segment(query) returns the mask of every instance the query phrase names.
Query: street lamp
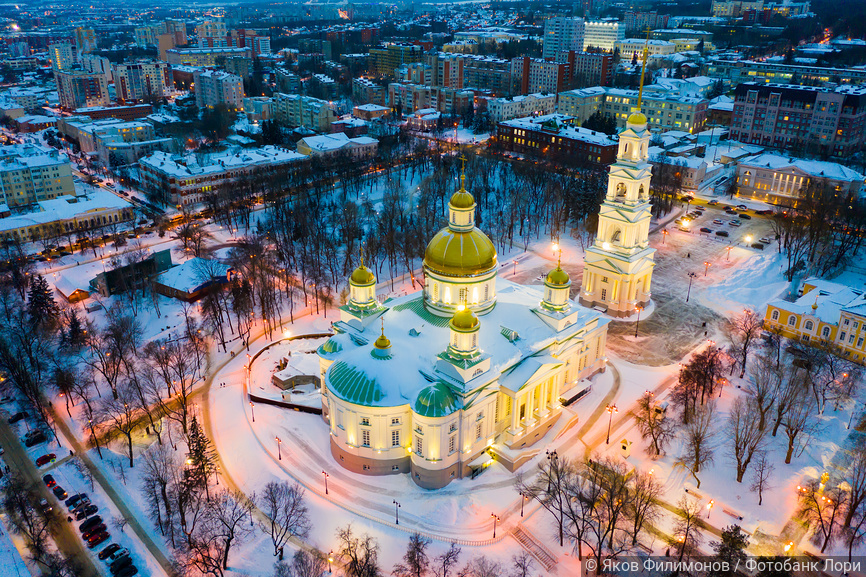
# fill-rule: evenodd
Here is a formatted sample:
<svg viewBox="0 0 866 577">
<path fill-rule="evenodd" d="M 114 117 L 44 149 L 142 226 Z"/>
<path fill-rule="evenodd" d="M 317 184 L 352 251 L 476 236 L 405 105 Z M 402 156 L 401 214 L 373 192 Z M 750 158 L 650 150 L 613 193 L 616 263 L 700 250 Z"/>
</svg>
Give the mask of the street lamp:
<svg viewBox="0 0 866 577">
<path fill-rule="evenodd" d="M 708 269 L 710 265 L 711 264 L 707 261 L 706 260 L 703 264 L 705 265 L 705 278 L 707 275 Z"/>
<path fill-rule="evenodd" d="M 513 275 L 516 275 L 516 267 L 517 261 L 515 260 L 512 261 L 513 265 Z"/>
<path fill-rule="evenodd" d="M 638 336 L 638 330 L 640 318 L 640 314 L 643 309 L 643 307 L 637 304 L 636 309 L 637 313 L 637 317 L 635 329 L 635 338 L 639 337 Z"/>
<path fill-rule="evenodd" d="M 697 274 L 693 272 L 689 272 L 688 274 L 689 278 L 689 285 L 688 289 L 686 302 L 689 302 L 690 295 L 690 291 L 692 284 L 693 279 L 696 278 Z"/>
<path fill-rule="evenodd" d="M 726 260 L 730 261 L 729 260 L 730 251 L 731 251 L 733 247 L 734 246 L 730 245 L 726 247 L 727 254 L 726 255 Z"/>
<path fill-rule="evenodd" d="M 393 500 L 393 504 L 395 505 L 395 516 L 396 524 L 399 525 L 399 508 L 401 508 L 401 504 L 395 500 Z"/>
<path fill-rule="evenodd" d="M 496 536 L 496 530 L 497 522 L 501 519 L 496 514 L 492 513 L 491 512 L 491 516 L 493 519 L 493 537 L 495 540 Z"/>
<path fill-rule="evenodd" d="M 606 410 L 609 414 L 609 425 L 608 429 L 607 434 L 606 444 L 609 444 L 610 435 L 612 420 L 612 415 L 618 412 L 618 409 L 615 404 L 606 406 Z"/>
<path fill-rule="evenodd" d="M 663 243 L 662 243 L 664 246 L 666 239 L 666 237 L 669 233 L 666 228 L 661 231 L 663 238 Z"/>
<path fill-rule="evenodd" d="M 529 495 L 521 491 L 519 494 L 521 497 L 521 511 L 520 516 L 523 517 L 524 515 L 524 508 L 525 502 L 529 499 Z"/>
<path fill-rule="evenodd" d="M 328 571 L 330 575 L 332 573 L 331 564 L 333 561 L 333 551 L 329 551 L 328 556 Z"/>
<path fill-rule="evenodd" d="M 707 504 L 706 508 L 707 508 L 708 513 L 707 514 L 707 518 L 711 517 L 710 516 L 711 510 L 714 505 L 714 501 L 712 498 Z"/>
<path fill-rule="evenodd" d="M 251 408 L 252 420 L 252 422 L 255 422 L 254 409 L 254 404 L 251 400 L 249 403 L 249 404 Z"/>
<path fill-rule="evenodd" d="M 558 454 L 557 454 L 556 450 L 552 451 L 546 450 L 546 457 L 550 463 L 549 468 L 552 467 L 558 458 Z M 552 475 L 548 474 L 548 493 L 551 489 L 551 485 Z"/>
<path fill-rule="evenodd" d="M 278 444 L 278 460 L 281 460 L 281 440 L 279 437 L 275 437 L 276 440 Z"/>
<path fill-rule="evenodd" d="M 329 474 L 323 470 L 322 475 L 324 476 L 325 490 L 326 495 L 330 494 L 329 493 L 328 488 L 328 480 Z"/>
</svg>

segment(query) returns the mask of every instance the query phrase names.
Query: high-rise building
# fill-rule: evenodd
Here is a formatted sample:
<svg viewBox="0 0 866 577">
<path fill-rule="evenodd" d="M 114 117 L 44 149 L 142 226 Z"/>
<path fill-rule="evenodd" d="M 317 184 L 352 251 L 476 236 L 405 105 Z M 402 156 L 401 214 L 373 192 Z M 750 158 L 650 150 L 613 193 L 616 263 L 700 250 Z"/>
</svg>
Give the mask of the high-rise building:
<svg viewBox="0 0 866 577">
<path fill-rule="evenodd" d="M 565 61 L 569 64 L 570 82 L 571 86 L 578 88 L 593 86 L 606 86 L 611 83 L 613 68 L 613 55 L 608 53 L 595 52 L 567 51 L 565 55 Z"/>
<path fill-rule="evenodd" d="M 623 23 L 627 32 L 643 33 L 648 29 L 664 28 L 667 26 L 670 16 L 666 14 L 660 14 L 656 11 L 645 12 L 641 11 L 632 11 L 630 10 L 625 12 L 623 19 Z"/>
<path fill-rule="evenodd" d="M 569 67 L 567 63 L 550 61 L 523 56 L 512 59 L 511 75 L 514 93 L 527 94 L 533 92 L 539 92 L 558 93 L 566 88 L 569 77 Z"/>
<path fill-rule="evenodd" d="M 227 59 L 233 57 L 243 57 L 252 58 L 252 51 L 248 48 L 173 48 L 166 51 L 166 60 L 171 66 L 180 65 L 212 67 L 217 65 L 217 59 Z"/>
<path fill-rule="evenodd" d="M 112 74 L 112 68 L 110 60 L 108 58 L 92 54 L 82 54 L 79 59 L 82 69 L 88 72 L 96 74 L 101 74 L 105 76 L 107 82 L 111 82 L 113 77 Z"/>
<path fill-rule="evenodd" d="M 97 50 L 97 43 L 94 29 L 79 27 L 74 30 L 75 43 L 76 49 L 79 55 L 91 52 Z"/>
<path fill-rule="evenodd" d="M 75 59 L 72 45 L 67 42 L 50 44 L 48 48 L 48 55 L 54 71 L 63 71 L 71 69 L 75 63 Z"/>
<path fill-rule="evenodd" d="M 374 48 L 370 49 L 370 68 L 373 73 L 385 76 L 393 76 L 396 69 L 406 64 L 421 62 L 423 58 L 423 48 L 417 45 L 401 44 L 388 44 L 380 48 Z"/>
<path fill-rule="evenodd" d="M 130 62 L 114 65 L 113 72 L 117 99 L 125 103 L 141 100 L 152 97 L 162 98 L 169 92 L 172 82 L 170 66 L 165 62 L 153 60 L 146 61 Z"/>
<path fill-rule="evenodd" d="M 109 105 L 110 101 L 107 82 L 103 74 L 97 74 L 80 71 L 56 71 L 55 76 L 58 92 L 59 101 L 61 107 L 72 110 L 84 107 Z"/>
<path fill-rule="evenodd" d="M 290 126 L 301 126 L 321 132 L 330 132 L 331 125 L 338 117 L 329 101 L 322 100 L 307 96 L 303 96 L 296 94 L 290 94 L 276 93 L 274 97 L 272 112 L 275 119 Z"/>
<path fill-rule="evenodd" d="M 165 31 L 174 37 L 174 46 L 185 46 L 188 42 L 186 28 L 186 21 L 179 19 L 167 19 L 165 22 Z"/>
<path fill-rule="evenodd" d="M 259 35 L 255 30 L 249 29 L 239 29 L 230 31 L 227 37 L 227 43 L 229 47 L 240 48 L 249 48 L 255 55 L 269 54 L 271 53 L 270 37 L 266 35 Z"/>
<path fill-rule="evenodd" d="M 647 117 L 640 112 L 640 99 L 638 109 L 629 116 L 625 129 L 619 135 L 617 160 L 610 168 L 607 193 L 599 211 L 598 230 L 594 244 L 586 249 L 584 274 L 579 299 L 580 303 L 587 307 L 604 309 L 607 314 L 616 317 L 627 317 L 649 304 L 655 249 L 649 247 L 648 238 L 651 215 L 650 206 L 651 165 L 648 161 L 648 151 L 651 135 L 647 127 Z"/>
<path fill-rule="evenodd" d="M 585 22 L 582 18 L 560 17 L 553 17 L 545 21 L 542 58 L 559 60 L 562 53 L 575 50 L 584 50 L 584 26 Z"/>
<path fill-rule="evenodd" d="M 773 84 L 743 83 L 736 87 L 731 129 L 731 138 L 748 143 L 797 151 L 827 154 L 839 157 L 847 157 L 863 149 L 866 142 L 866 88 L 849 86 L 826 88 Z"/>
<path fill-rule="evenodd" d="M 228 42 L 227 38 L 228 34 L 226 24 L 221 20 L 207 20 L 195 26 L 195 33 L 197 37 L 197 45 L 200 47 L 206 47 L 210 48 L 217 47 L 224 47 L 228 46 Z"/>
<path fill-rule="evenodd" d="M 616 20 L 602 20 L 598 21 L 586 21 L 584 29 L 584 41 L 583 50 L 587 52 L 591 48 L 612 52 L 615 48 L 616 42 L 625 38 L 625 26 L 620 22 Z"/>
<path fill-rule="evenodd" d="M 61 195 L 74 195 L 75 191 L 69 158 L 60 154 L 54 149 L 28 144 L 20 144 L 0 147 L 0 203 L 12 207 L 23 206 L 54 198 Z"/>
<path fill-rule="evenodd" d="M 233 110 L 243 110 L 244 89 L 243 84 L 243 79 L 239 76 L 216 70 L 199 70 L 194 73 L 195 93 L 197 106 L 201 108 L 212 108 L 220 105 L 224 105 Z"/>
</svg>

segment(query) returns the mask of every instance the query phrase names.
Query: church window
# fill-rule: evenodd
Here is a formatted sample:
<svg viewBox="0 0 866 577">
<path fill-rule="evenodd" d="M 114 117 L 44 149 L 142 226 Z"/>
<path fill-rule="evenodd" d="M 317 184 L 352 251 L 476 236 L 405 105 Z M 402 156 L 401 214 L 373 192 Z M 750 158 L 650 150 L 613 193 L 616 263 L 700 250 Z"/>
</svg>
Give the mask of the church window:
<svg viewBox="0 0 866 577">
<path fill-rule="evenodd" d="M 360 420 L 360 424 L 363 426 L 370 426 L 370 421 L 369 417 L 362 417 Z"/>
<path fill-rule="evenodd" d="M 415 439 L 415 450 L 416 454 L 421 455 L 422 455 L 423 451 L 423 440 L 420 436 L 416 436 Z"/>
<path fill-rule="evenodd" d="M 452 433 L 456 431 L 457 429 L 457 424 L 456 422 L 452 422 L 450 425 L 449 429 L 449 433 Z"/>
<path fill-rule="evenodd" d="M 806 321 L 804 326 L 805 330 L 807 330 L 811 331 L 813 328 L 813 323 L 810 319 L 809 321 Z"/>
<path fill-rule="evenodd" d="M 468 292 L 466 288 L 460 288 L 459 291 L 459 303 L 464 304 L 468 301 L 467 300 Z"/>
<path fill-rule="evenodd" d="M 822 337 L 827 338 L 830 336 L 830 328 L 828 327 L 824 327 L 822 331 Z"/>
<path fill-rule="evenodd" d="M 482 433 L 482 423 L 478 423 L 476 426 L 476 440 L 477 440 L 481 439 Z"/>
<path fill-rule="evenodd" d="M 453 435 L 449 438 L 449 454 L 453 454 L 456 450 L 456 437 L 457 436 Z"/>
<path fill-rule="evenodd" d="M 788 325 L 791 326 L 795 326 L 797 320 L 795 316 L 794 315 L 790 315 L 788 319 Z"/>
<path fill-rule="evenodd" d="M 476 333 L 472 335 L 472 347 L 475 348 L 477 347 L 477 333 Z"/>
<path fill-rule="evenodd" d="M 641 185 L 639 189 L 639 193 L 640 197 L 644 197 L 645 195 L 645 189 L 643 185 Z"/>
<path fill-rule="evenodd" d="M 602 277 L 601 282 L 604 283 L 608 283 L 609 281 L 608 277 L 604 276 L 606 277 Z"/>
<path fill-rule="evenodd" d="M 523 420 L 525 416 L 525 412 L 526 408 L 525 402 L 520 405 L 519 418 L 521 420 Z"/>
<path fill-rule="evenodd" d="M 367 447 L 371 446 L 370 445 L 370 430 L 366 429 L 362 431 L 362 446 Z"/>
<path fill-rule="evenodd" d="M 772 313 L 771 318 L 773 321 L 777 321 L 779 318 L 779 312 L 778 310 L 774 310 Z"/>
<path fill-rule="evenodd" d="M 395 447 L 399 447 L 400 445 L 400 431 L 398 430 L 392 430 L 391 434 L 392 436 L 392 446 Z"/>
<path fill-rule="evenodd" d="M 439 297 L 439 284 L 434 282 L 433 285 L 433 302 L 438 301 Z"/>
<path fill-rule="evenodd" d="M 401 421 L 400 417 L 392 417 L 391 422 L 392 425 L 398 425 L 402 422 Z"/>
<path fill-rule="evenodd" d="M 616 229 L 611 236 L 611 238 L 610 242 L 613 243 L 619 243 L 621 240 L 621 231 L 620 229 Z"/>
<path fill-rule="evenodd" d="M 606 301 L 607 291 L 606 287 L 605 289 L 604 287 L 601 292 L 601 301 Z"/>
</svg>

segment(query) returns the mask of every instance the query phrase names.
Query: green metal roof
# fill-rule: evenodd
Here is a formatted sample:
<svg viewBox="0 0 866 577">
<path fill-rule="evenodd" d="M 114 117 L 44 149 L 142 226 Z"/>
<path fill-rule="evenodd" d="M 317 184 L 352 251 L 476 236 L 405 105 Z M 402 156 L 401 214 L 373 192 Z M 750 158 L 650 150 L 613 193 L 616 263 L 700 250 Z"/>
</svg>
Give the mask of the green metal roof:
<svg viewBox="0 0 866 577">
<path fill-rule="evenodd" d="M 458 402 L 448 386 L 441 382 L 437 382 L 426 387 L 419 392 L 413 407 L 414 412 L 420 416 L 434 418 L 447 416 L 458 410 Z"/>
<path fill-rule="evenodd" d="M 342 351 L 343 349 L 342 345 L 338 342 L 333 339 L 329 339 L 319 347 L 317 352 L 320 354 L 325 355 L 336 353 Z"/>
<path fill-rule="evenodd" d="M 385 396 L 376 380 L 371 378 L 356 368 L 343 361 L 338 361 L 329 369 L 328 378 L 331 390 L 344 400 L 354 404 L 373 405 L 381 400 Z"/>
<path fill-rule="evenodd" d="M 410 310 L 426 322 L 435 326 L 442 327 L 447 327 L 451 317 L 441 317 L 430 313 L 424 306 L 423 297 L 418 297 L 407 302 L 394 306 L 393 310 L 397 311 L 406 310 L 406 309 Z"/>
</svg>

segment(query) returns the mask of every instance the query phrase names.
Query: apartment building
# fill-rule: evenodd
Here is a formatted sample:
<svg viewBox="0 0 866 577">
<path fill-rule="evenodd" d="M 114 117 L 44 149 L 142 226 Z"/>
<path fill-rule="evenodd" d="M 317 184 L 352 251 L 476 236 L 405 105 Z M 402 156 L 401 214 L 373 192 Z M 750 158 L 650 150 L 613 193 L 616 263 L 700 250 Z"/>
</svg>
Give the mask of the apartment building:
<svg viewBox="0 0 866 577">
<path fill-rule="evenodd" d="M 822 85 L 826 83 L 857 85 L 866 82 L 866 67 L 837 68 L 797 64 L 788 64 L 773 62 L 759 62 L 748 60 L 735 60 L 715 59 L 705 64 L 705 75 L 717 78 L 722 78 L 734 85 L 744 82 L 757 82 L 782 84 L 786 83 L 795 85 L 804 84 Z"/>
<path fill-rule="evenodd" d="M 387 44 L 382 47 L 370 49 L 369 64 L 369 68 L 373 74 L 385 76 L 393 76 L 396 69 L 404 65 L 423 61 L 423 49 L 420 45 L 400 44 Z"/>
<path fill-rule="evenodd" d="M 360 77 L 352 79 L 352 91 L 353 99 L 357 102 L 368 104 L 384 105 L 387 99 L 388 92 L 386 87 L 380 85 L 366 78 Z"/>
<path fill-rule="evenodd" d="M 863 192 L 865 176 L 839 163 L 795 158 L 772 153 L 764 153 L 741 159 L 737 165 L 737 195 L 783 206 L 796 207 L 800 198 L 811 182 L 829 187 L 835 194 L 845 198 L 857 198 Z"/>
<path fill-rule="evenodd" d="M 207 20 L 195 26 L 195 32 L 197 39 L 197 46 L 204 48 L 225 47 L 229 46 L 227 41 L 228 31 L 225 23 L 221 20 Z"/>
<path fill-rule="evenodd" d="M 74 31 L 74 41 L 77 52 L 79 55 L 89 53 L 95 51 L 97 48 L 97 43 L 95 31 L 89 28 L 77 27 Z"/>
<path fill-rule="evenodd" d="M 83 107 L 100 106 L 107 106 L 110 102 L 108 86 L 104 75 L 89 73 L 82 71 L 56 71 L 55 76 L 60 106 L 66 109 L 72 110 Z"/>
<path fill-rule="evenodd" d="M 811 278 L 805 281 L 802 295 L 794 303 L 780 299 L 769 302 L 765 313 L 764 324 L 765 329 L 775 329 L 787 338 L 806 344 L 822 344 L 832 346 L 839 356 L 859 364 L 866 364 L 866 295 L 861 289 L 821 279 Z"/>
<path fill-rule="evenodd" d="M 277 91 L 285 93 L 295 93 L 300 91 L 301 84 L 300 77 L 296 74 L 284 68 L 276 68 L 275 75 L 276 77 Z"/>
<path fill-rule="evenodd" d="M 307 158 L 302 154 L 273 146 L 266 146 L 239 151 L 197 156 L 192 154 L 181 157 L 163 152 L 156 152 L 139 160 L 139 171 L 143 190 L 159 192 L 167 201 L 179 206 L 188 206 L 203 202 L 207 196 L 225 187 L 230 188 L 251 177 L 268 177 L 289 169 L 292 165 Z"/>
<path fill-rule="evenodd" d="M 258 123 L 269 120 L 273 117 L 273 98 L 261 96 L 259 97 L 245 97 L 243 103 L 243 109 L 247 118 L 251 122 Z"/>
<path fill-rule="evenodd" d="M 611 82 L 614 65 L 612 54 L 597 52 L 567 51 L 564 56 L 564 61 L 568 63 L 570 76 L 570 85 L 578 88 L 592 86 L 607 86 Z"/>
<path fill-rule="evenodd" d="M 548 94 L 534 93 L 536 94 L 520 95 L 508 98 L 495 98 L 488 101 L 487 107 L 491 121 L 497 123 L 516 118 L 553 114 L 556 111 L 556 94 Z"/>
<path fill-rule="evenodd" d="M 601 20 L 599 21 L 586 21 L 584 28 L 584 43 L 582 49 L 585 51 L 591 51 L 590 48 L 611 52 L 615 49 L 616 42 L 624 39 L 626 29 L 624 24 L 616 20 Z"/>
<path fill-rule="evenodd" d="M 573 117 L 560 114 L 547 115 L 508 120 L 497 125 L 497 143 L 506 150 L 570 163 L 611 164 L 616 160 L 617 143 L 602 133 L 579 127 Z"/>
<path fill-rule="evenodd" d="M 839 157 L 847 157 L 863 148 L 866 137 L 866 87 L 841 86 L 833 89 L 827 88 L 773 84 L 743 83 L 736 87 L 731 129 L 731 138 L 749 143 L 796 151 L 805 150 L 824 153 Z"/>
<path fill-rule="evenodd" d="M 48 48 L 48 56 L 54 71 L 69 71 L 75 64 L 75 56 L 72 44 L 65 42 L 50 44 Z"/>
<path fill-rule="evenodd" d="M 648 29 L 652 29 L 663 28 L 667 26 L 670 16 L 666 14 L 660 14 L 656 11 L 648 11 L 650 12 L 629 10 L 624 13 L 623 22 L 626 32 L 643 32 Z"/>
<path fill-rule="evenodd" d="M 331 123 L 338 119 L 333 109 L 332 104 L 327 101 L 301 95 L 277 93 L 274 97 L 272 112 L 274 118 L 280 122 L 290 126 L 302 126 L 320 132 L 329 132 Z"/>
<path fill-rule="evenodd" d="M 169 94 L 172 86 L 171 67 L 165 62 L 154 60 L 140 60 L 142 61 L 120 63 L 113 66 L 113 74 L 117 99 L 124 103 L 133 103 L 149 98 L 161 98 Z"/>
<path fill-rule="evenodd" d="M 577 89 L 559 93 L 558 112 L 574 118 L 577 124 L 581 124 L 587 119 L 601 109 L 606 95 L 605 88 L 598 86 L 580 89 Z"/>
<path fill-rule="evenodd" d="M 512 64 L 509 60 L 486 56 L 470 55 L 464 55 L 464 66 L 463 70 L 464 86 L 489 90 L 496 94 L 505 95 L 512 94 L 513 85 L 511 75 Z"/>
<path fill-rule="evenodd" d="M 585 22 L 583 18 L 563 17 L 555 17 L 546 19 L 544 24 L 543 51 L 542 57 L 546 59 L 561 60 L 560 54 L 570 51 L 582 51 L 584 46 L 584 28 Z"/>
<path fill-rule="evenodd" d="M 166 61 L 173 66 L 176 65 L 184 65 L 206 67 L 213 67 L 217 65 L 217 59 L 226 59 L 239 56 L 243 57 L 252 58 L 252 50 L 249 48 L 236 48 L 228 47 L 226 48 L 173 48 L 166 51 Z"/>
<path fill-rule="evenodd" d="M 265 55 L 271 53 L 270 37 L 267 35 L 259 35 L 257 31 L 250 29 L 236 29 L 229 32 L 227 38 L 228 47 L 241 48 L 248 48 L 256 55 Z"/>
<path fill-rule="evenodd" d="M 544 92 L 557 93 L 565 89 L 569 81 L 570 76 L 568 63 L 550 61 L 523 56 L 512 59 L 511 64 L 511 70 L 513 93 L 526 94 L 533 92 Z"/>
<path fill-rule="evenodd" d="M 706 99 L 667 93 L 650 93 L 644 91 L 641 110 L 648 120 L 648 126 L 651 131 L 661 131 L 675 130 L 693 133 L 702 131 L 706 122 L 708 102 Z M 638 91 L 622 89 L 608 88 L 605 92 L 605 98 L 600 112 L 612 115 L 616 119 L 618 128 L 625 128 L 627 119 L 637 107 Z"/>
<path fill-rule="evenodd" d="M 466 86 L 464 70 L 467 59 L 463 55 L 444 52 L 434 52 L 426 55 L 426 63 L 430 67 L 431 75 L 430 85 L 442 87 L 462 89 Z"/>
<path fill-rule="evenodd" d="M 113 82 L 112 65 L 108 58 L 92 54 L 81 54 L 79 60 L 82 69 L 89 73 L 98 74 L 102 74 L 105 78 L 107 82 Z"/>
<path fill-rule="evenodd" d="M 432 67 L 428 64 L 418 62 L 401 66 L 395 70 L 395 80 L 400 83 L 421 84 L 427 86 L 433 86 L 433 74 Z"/>
<path fill-rule="evenodd" d="M 375 138 L 364 136 L 352 138 L 342 132 L 330 134 L 313 136 L 300 139 L 297 144 L 297 152 L 306 156 L 317 156 L 326 158 L 345 155 L 354 160 L 368 160 L 374 158 L 377 152 L 378 142 Z"/>
<path fill-rule="evenodd" d="M 65 155 L 61 156 L 55 149 L 28 144 L 17 144 L 0 147 L 0 204 L 4 204 L 10 208 L 27 205 L 40 201 L 53 199 L 61 195 L 74 195 L 75 190 L 69 159 Z"/>
<path fill-rule="evenodd" d="M 619 49 L 621 57 L 625 60 L 631 60 L 635 54 L 638 62 L 643 62 L 643 52 L 646 47 L 648 57 L 659 56 L 666 56 L 675 53 L 676 49 L 676 44 L 670 41 L 653 39 L 649 40 L 638 38 L 628 38 L 616 42 L 615 47 Z"/>
<path fill-rule="evenodd" d="M 194 74 L 196 105 L 201 108 L 213 108 L 219 105 L 225 105 L 231 110 L 243 110 L 244 89 L 242 77 L 222 71 L 210 69 L 206 70 L 197 70 Z"/>
</svg>

